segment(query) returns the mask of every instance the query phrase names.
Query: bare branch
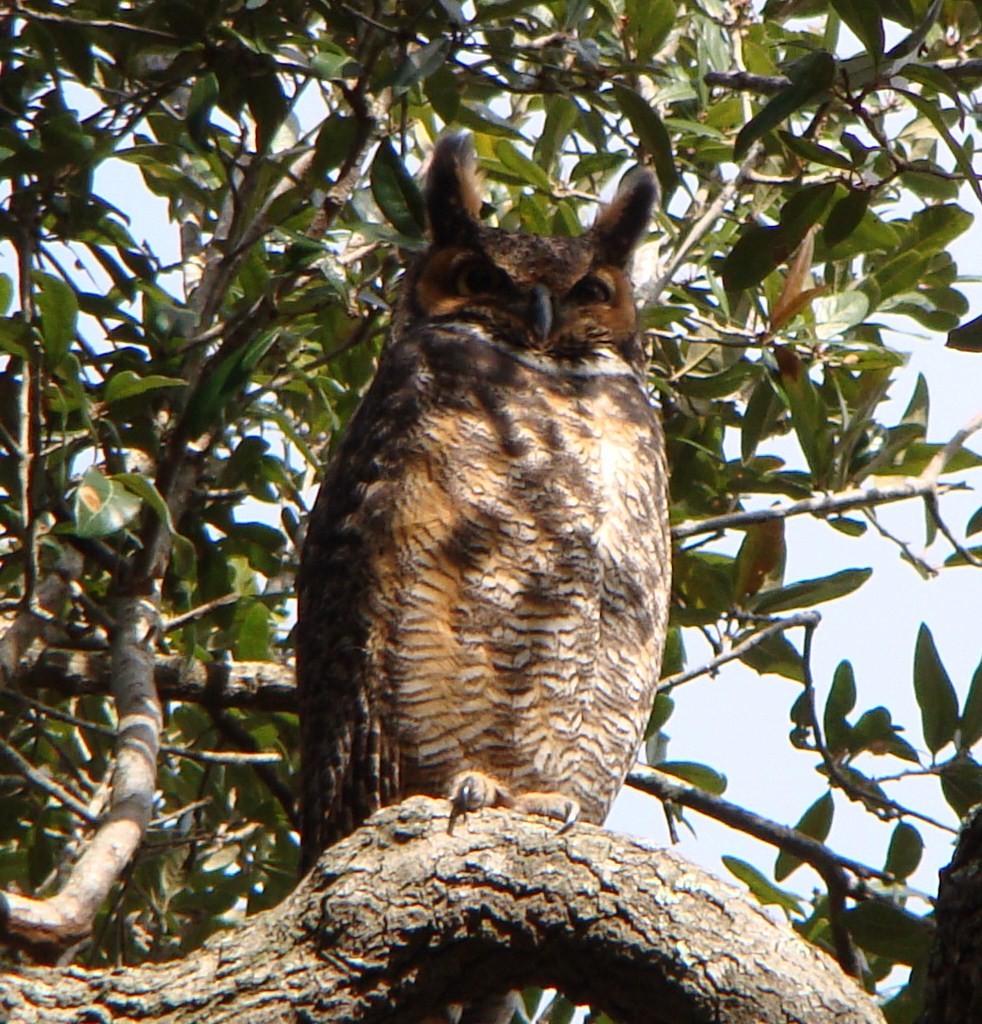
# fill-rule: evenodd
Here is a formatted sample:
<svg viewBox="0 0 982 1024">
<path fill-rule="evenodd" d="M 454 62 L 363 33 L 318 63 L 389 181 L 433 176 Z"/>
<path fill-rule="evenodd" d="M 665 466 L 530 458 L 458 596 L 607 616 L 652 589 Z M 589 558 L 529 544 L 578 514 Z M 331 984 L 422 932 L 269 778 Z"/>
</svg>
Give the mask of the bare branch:
<svg viewBox="0 0 982 1024">
<path fill-rule="evenodd" d="M 32 644 L 41 636 L 46 636 L 50 640 L 55 640 L 63 633 L 57 619 L 70 592 L 72 580 L 81 573 L 81 559 L 75 552 L 68 550 L 57 569 L 42 580 L 36 590 L 34 608 L 25 608 L 18 613 L 0 638 L 0 690 L 6 688 L 22 672 Z"/>
<path fill-rule="evenodd" d="M 917 497 L 923 498 L 932 493 L 934 485 L 919 477 L 905 479 L 897 484 L 854 488 L 828 495 L 819 495 L 793 502 L 779 503 L 767 508 L 730 513 L 701 520 L 688 520 L 673 527 L 672 536 L 678 540 L 703 534 L 718 533 L 727 529 L 742 528 L 754 524 L 806 514 L 824 516 L 854 509 L 895 502 Z"/>
<path fill-rule="evenodd" d="M 112 651 L 112 683 L 119 721 L 116 755 L 108 812 L 70 872 L 64 886 L 51 899 L 39 900 L 6 893 L 7 911 L 6 929 L 11 938 L 30 945 L 62 947 L 87 934 L 103 901 L 141 843 L 151 816 L 162 713 L 153 685 L 153 643 L 158 627 L 156 607 L 149 601 L 134 597 L 124 599 Z"/>
<path fill-rule="evenodd" d="M 268 711 L 296 711 L 296 692 L 293 665 L 273 662 L 202 662 L 175 655 L 157 655 L 154 664 L 154 680 L 160 697 L 165 700 L 182 700 L 218 707 L 251 708 Z M 103 695 L 108 693 L 111 673 L 109 655 L 102 651 L 85 651 L 49 648 L 30 664 L 22 664 L 10 680 L 24 691 L 33 692 L 45 688 L 72 695 L 95 694 Z"/>
<path fill-rule="evenodd" d="M 0 737 L 0 757 L 5 758 L 15 771 L 34 787 L 46 793 L 65 806 L 87 823 L 94 824 L 96 819 L 87 805 L 52 779 L 46 773 L 35 768 L 15 749 Z"/>
<path fill-rule="evenodd" d="M 876 879 L 887 882 L 895 881 L 888 873 L 842 856 L 824 844 L 792 828 L 761 816 L 707 791 L 639 762 L 629 773 L 626 784 L 662 801 L 689 808 L 790 854 L 810 865 L 827 880 L 828 874 L 836 874 L 841 883 L 846 885 L 853 896 L 861 897 L 868 893 L 864 887 L 849 883 L 843 871 L 862 879 Z"/>
<path fill-rule="evenodd" d="M 771 623 L 750 635 L 740 642 L 722 652 L 707 663 L 697 668 L 677 673 L 660 681 L 659 692 L 665 692 L 701 676 L 714 674 L 719 667 L 730 661 L 738 659 L 770 637 L 794 628 L 802 626 L 814 628 L 820 620 L 820 614 L 814 611 L 806 611 Z"/>
</svg>

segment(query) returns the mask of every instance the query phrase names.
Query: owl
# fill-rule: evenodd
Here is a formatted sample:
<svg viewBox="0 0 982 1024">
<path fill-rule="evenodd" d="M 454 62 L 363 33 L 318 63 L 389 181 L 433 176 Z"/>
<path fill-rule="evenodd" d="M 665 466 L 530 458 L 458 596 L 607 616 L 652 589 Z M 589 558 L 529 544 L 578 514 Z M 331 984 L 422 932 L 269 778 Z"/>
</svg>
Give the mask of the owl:
<svg viewBox="0 0 982 1024">
<path fill-rule="evenodd" d="M 657 189 L 649 173 L 634 171 L 581 237 L 553 239 L 483 224 L 481 186 L 466 137 L 450 136 L 436 144 L 424 186 L 431 245 L 405 272 L 390 334 L 373 379 L 327 469 L 307 530 L 298 580 L 297 668 L 302 722 L 302 816 L 304 863 L 353 830 L 378 808 L 417 793 L 451 800 L 452 816 L 495 804 L 571 822 L 602 823 L 638 749 L 655 694 L 667 622 L 670 564 L 664 443 L 659 417 L 650 400 L 627 262 L 647 228 Z"/>
</svg>

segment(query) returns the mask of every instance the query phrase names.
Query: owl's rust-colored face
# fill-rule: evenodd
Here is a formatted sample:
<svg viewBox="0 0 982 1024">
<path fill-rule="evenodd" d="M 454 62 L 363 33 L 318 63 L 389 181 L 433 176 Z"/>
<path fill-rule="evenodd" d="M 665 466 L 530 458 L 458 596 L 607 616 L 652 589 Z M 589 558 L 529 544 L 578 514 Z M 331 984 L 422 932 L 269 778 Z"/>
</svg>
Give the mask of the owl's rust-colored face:
<svg viewBox="0 0 982 1024">
<path fill-rule="evenodd" d="M 402 330 L 422 321 L 444 321 L 488 327 L 512 345 L 563 360 L 587 358 L 605 348 L 619 350 L 632 365 L 640 359 L 635 336 L 636 314 L 630 279 L 624 269 L 632 251 L 647 228 L 656 191 L 652 176 L 640 171 L 629 176 L 610 205 L 602 209 L 595 224 L 579 238 L 556 238 L 514 233 L 482 225 L 477 216 L 481 207 L 480 186 L 464 139 L 458 136 L 445 138 L 437 145 L 427 180 L 427 203 L 433 244 L 407 277 L 398 323 Z"/>
</svg>

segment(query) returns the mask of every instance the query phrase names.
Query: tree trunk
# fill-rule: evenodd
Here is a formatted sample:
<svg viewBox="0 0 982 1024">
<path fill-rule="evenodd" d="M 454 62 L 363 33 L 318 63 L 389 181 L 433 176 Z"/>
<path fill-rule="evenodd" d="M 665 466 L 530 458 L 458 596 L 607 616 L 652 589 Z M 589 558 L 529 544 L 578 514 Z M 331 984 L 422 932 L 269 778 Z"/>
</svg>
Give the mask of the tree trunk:
<svg viewBox="0 0 982 1024">
<path fill-rule="evenodd" d="M 563 834 L 552 825 L 499 809 L 470 814 L 448 834 L 447 803 L 419 797 L 380 812 L 367 825 L 326 852 L 311 874 L 282 905 L 216 938 L 180 962 L 126 969 L 36 968 L 0 976 L 0 1019 L 16 1024 L 154 1020 L 168 1024 L 286 1022 L 411 1022 L 446 1005 L 527 984 L 553 986 L 627 1024 L 790 1024 L 884 1024 L 878 1008 L 833 962 L 741 893 L 671 853 L 582 824 Z"/>
<path fill-rule="evenodd" d="M 939 894 L 936 909 L 936 933 L 929 966 L 925 1008 L 919 1024 L 977 1024 L 982 1021 L 982 808 L 976 807 L 964 824 L 951 863 L 940 872 Z"/>
</svg>

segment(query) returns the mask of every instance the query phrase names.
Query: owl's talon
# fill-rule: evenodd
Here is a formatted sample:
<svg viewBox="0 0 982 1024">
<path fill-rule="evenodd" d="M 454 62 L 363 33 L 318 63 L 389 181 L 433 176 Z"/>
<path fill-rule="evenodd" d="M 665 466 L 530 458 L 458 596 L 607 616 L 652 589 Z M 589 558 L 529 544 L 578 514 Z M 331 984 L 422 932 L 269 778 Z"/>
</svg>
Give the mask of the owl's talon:
<svg viewBox="0 0 982 1024">
<path fill-rule="evenodd" d="M 561 834 L 568 832 L 578 820 L 581 812 L 581 808 L 578 802 L 573 800 L 569 800 L 567 806 L 565 819 L 558 831 Z"/>
<path fill-rule="evenodd" d="M 468 812 L 491 806 L 500 806 L 509 807 L 514 806 L 515 801 L 510 792 L 495 779 L 481 772 L 465 772 L 457 775 L 451 784 L 450 791 L 451 812 L 448 824 L 448 833 L 451 833 L 456 820 Z"/>
</svg>

